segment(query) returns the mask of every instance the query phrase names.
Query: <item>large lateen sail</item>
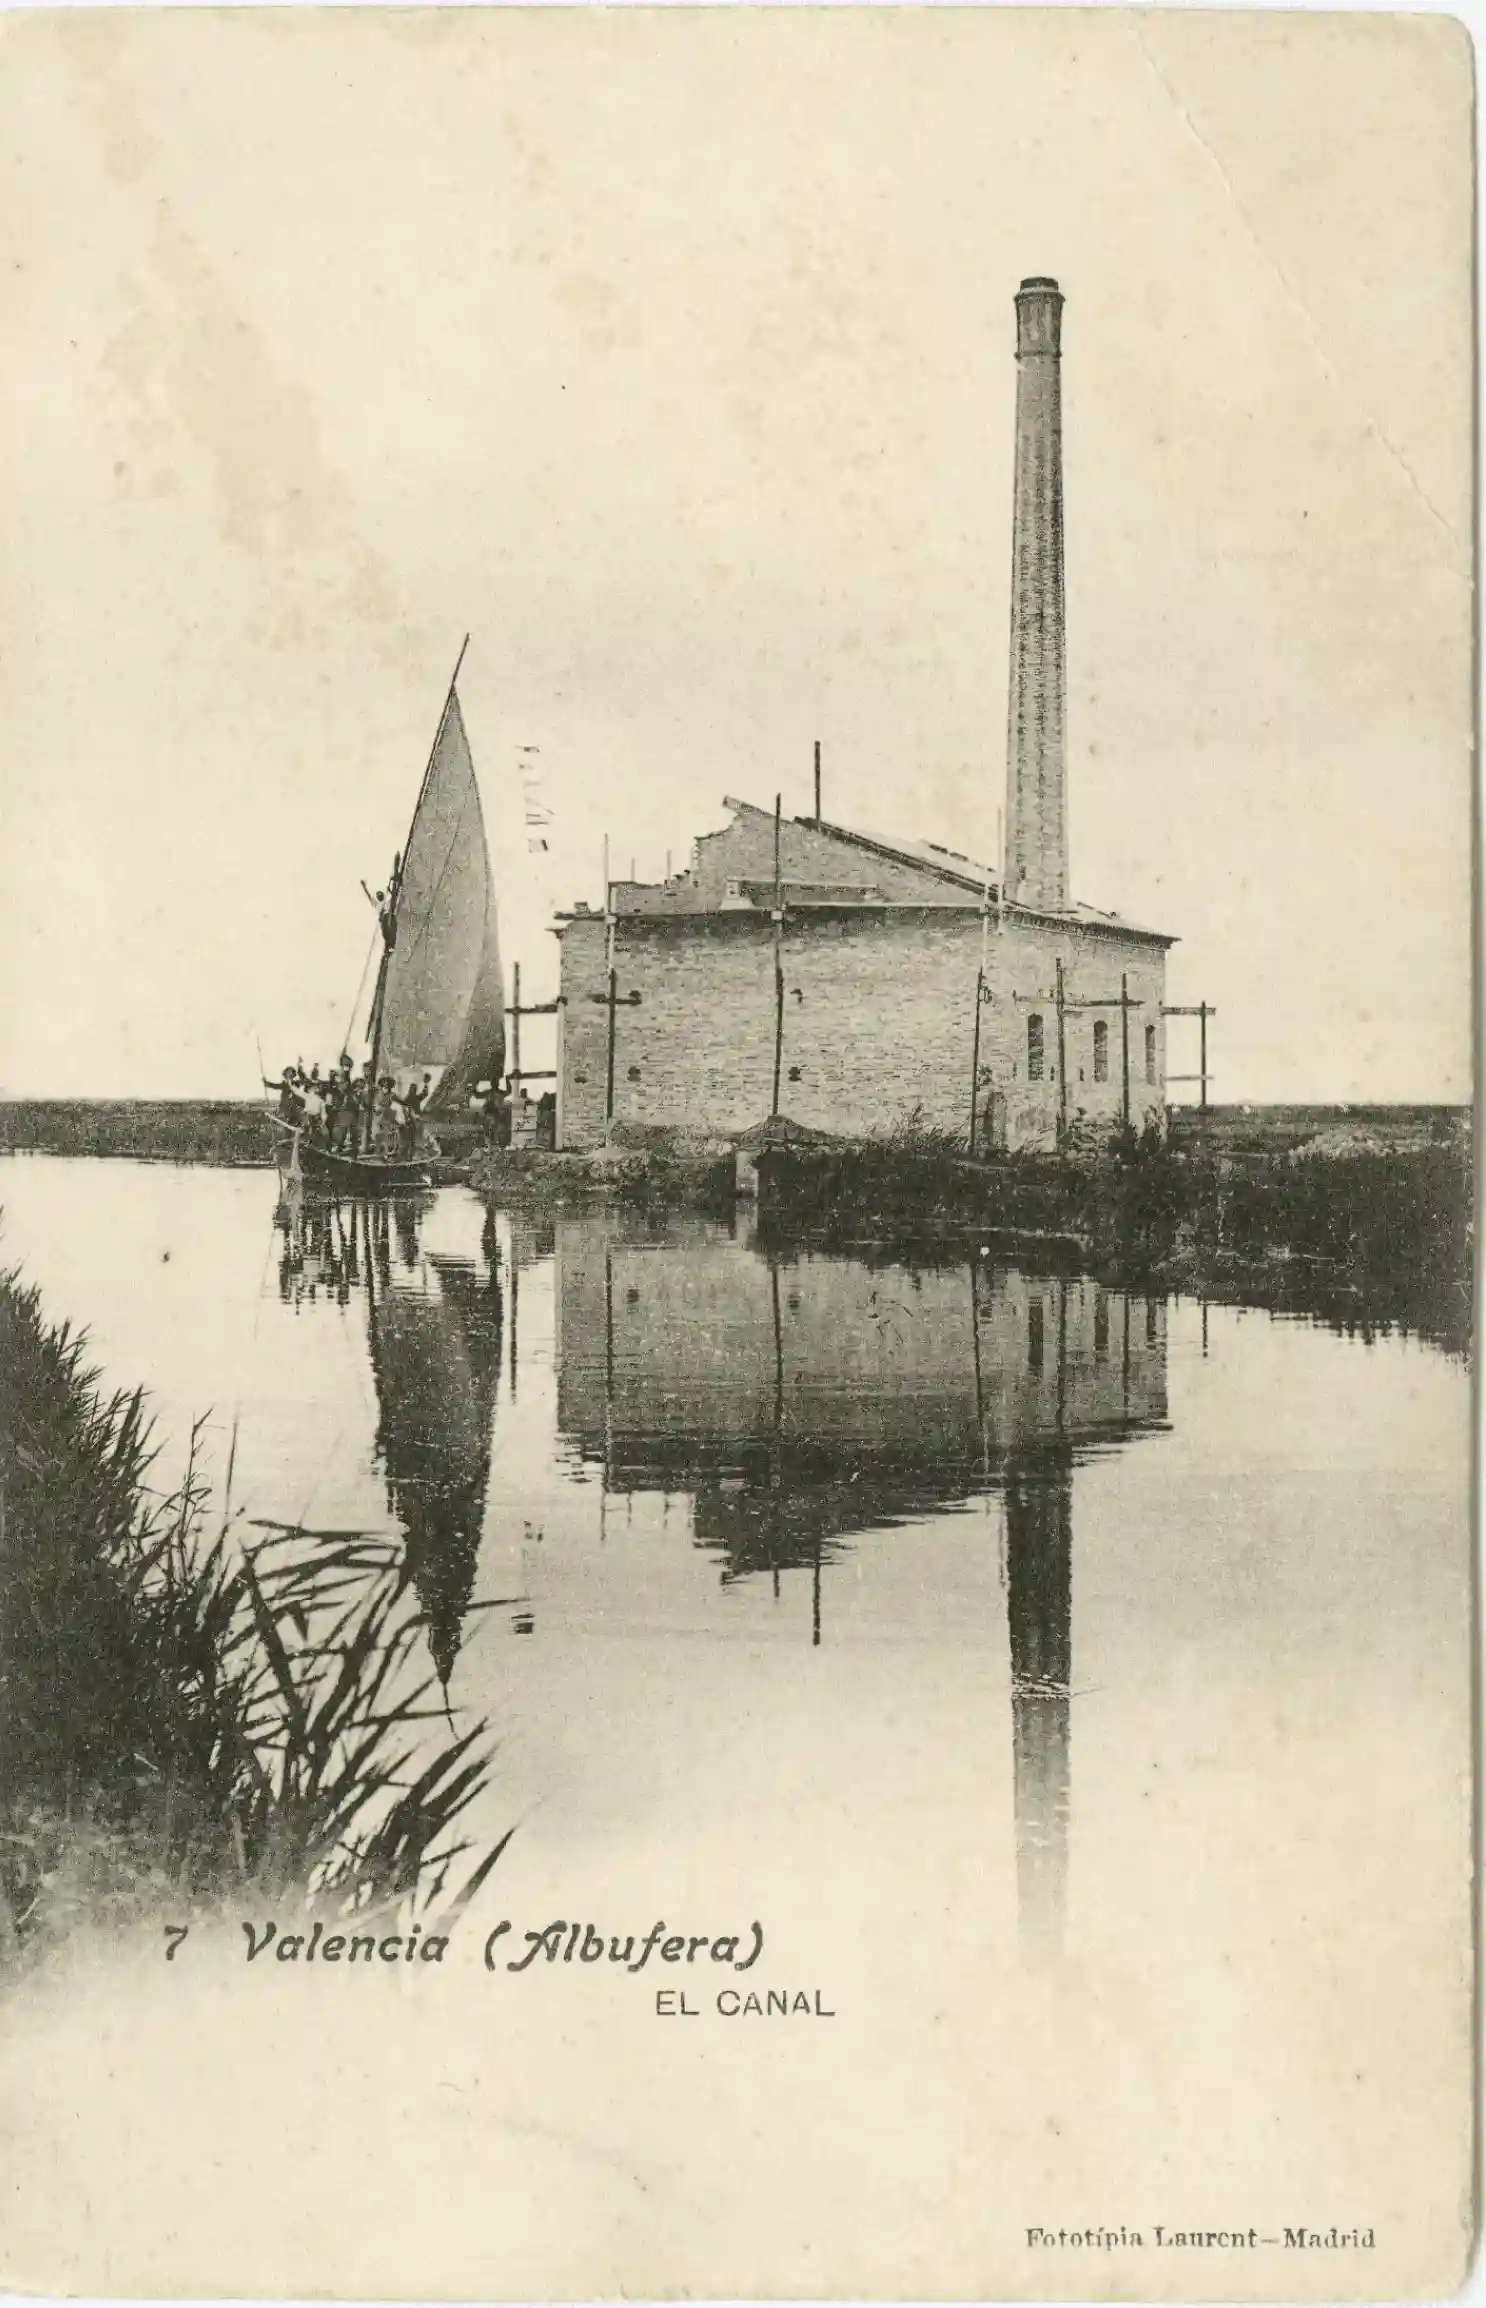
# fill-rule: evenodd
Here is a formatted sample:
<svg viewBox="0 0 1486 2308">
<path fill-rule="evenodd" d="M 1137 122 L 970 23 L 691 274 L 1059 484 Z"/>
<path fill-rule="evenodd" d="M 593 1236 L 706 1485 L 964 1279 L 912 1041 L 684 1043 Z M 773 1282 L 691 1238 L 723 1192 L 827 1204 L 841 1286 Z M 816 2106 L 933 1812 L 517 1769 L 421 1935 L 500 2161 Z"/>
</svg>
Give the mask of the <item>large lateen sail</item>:
<svg viewBox="0 0 1486 2308">
<path fill-rule="evenodd" d="M 457 694 L 451 687 L 420 795 L 397 883 L 394 932 L 381 989 L 378 1046 L 379 1072 L 392 1075 L 400 1087 L 431 1072 L 436 1084 L 428 1111 L 447 1114 L 461 1109 L 477 1082 L 496 1080 L 504 1070 L 505 1012 L 493 882 L 478 788 Z"/>
</svg>

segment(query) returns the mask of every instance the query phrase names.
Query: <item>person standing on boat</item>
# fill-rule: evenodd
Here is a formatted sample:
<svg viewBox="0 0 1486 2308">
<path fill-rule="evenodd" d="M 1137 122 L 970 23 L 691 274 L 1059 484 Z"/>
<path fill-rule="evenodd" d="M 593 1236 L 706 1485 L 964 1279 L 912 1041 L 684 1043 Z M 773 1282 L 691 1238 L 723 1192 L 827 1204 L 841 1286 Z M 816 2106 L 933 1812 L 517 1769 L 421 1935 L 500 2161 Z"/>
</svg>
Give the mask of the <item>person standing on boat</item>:
<svg viewBox="0 0 1486 2308">
<path fill-rule="evenodd" d="M 401 1150 L 405 1158 L 410 1158 L 416 1153 L 420 1134 L 423 1105 L 426 1091 L 414 1081 L 404 1092 L 400 1101 L 402 1114 L 401 1137 Z"/>
<path fill-rule="evenodd" d="M 394 1103 L 394 1083 L 392 1075 L 383 1075 L 376 1086 L 373 1097 L 372 1114 L 373 1118 L 372 1143 L 374 1151 L 386 1158 L 396 1154 L 398 1139 L 398 1126 Z"/>
<path fill-rule="evenodd" d="M 332 1078 L 328 1095 L 329 1138 L 332 1150 L 354 1149 L 357 1139 L 358 1102 L 353 1075 L 353 1062 L 349 1053 L 343 1051 L 336 1074 Z"/>
<path fill-rule="evenodd" d="M 425 1072 L 421 1088 L 419 1104 L 419 1118 L 418 1151 L 430 1156 L 438 1156 L 442 1151 L 440 1143 L 428 1127 L 427 1114 L 433 1095 L 433 1078 L 431 1072 Z"/>
<path fill-rule="evenodd" d="M 281 1078 L 274 1080 L 263 1077 L 264 1087 L 278 1092 L 278 1117 L 292 1128 L 301 1119 L 300 1079 L 294 1065 L 287 1065 Z"/>
<path fill-rule="evenodd" d="M 320 1080 L 316 1065 L 302 1091 L 303 1118 L 307 1136 L 315 1140 L 323 1136 L 326 1116 L 326 1103 L 324 1086 Z"/>
<path fill-rule="evenodd" d="M 341 1150 L 354 1154 L 360 1142 L 362 1116 L 365 1111 L 363 1084 L 348 1073 L 344 1079 L 339 1118 L 339 1135 L 335 1142 Z"/>
<path fill-rule="evenodd" d="M 364 881 L 361 886 L 376 909 L 385 949 L 390 954 L 396 943 L 396 912 L 401 880 L 401 853 L 395 856 L 392 873 L 386 888 L 372 892 Z"/>
</svg>

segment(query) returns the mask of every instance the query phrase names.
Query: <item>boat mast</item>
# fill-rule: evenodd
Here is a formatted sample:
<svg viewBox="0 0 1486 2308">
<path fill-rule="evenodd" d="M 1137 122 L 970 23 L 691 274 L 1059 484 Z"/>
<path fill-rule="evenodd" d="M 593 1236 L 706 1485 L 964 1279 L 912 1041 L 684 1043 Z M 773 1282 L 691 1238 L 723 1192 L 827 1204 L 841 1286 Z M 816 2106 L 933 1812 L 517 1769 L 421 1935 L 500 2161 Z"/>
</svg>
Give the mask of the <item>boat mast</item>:
<svg viewBox="0 0 1486 2308">
<path fill-rule="evenodd" d="M 371 1021 L 370 1091 L 364 1123 L 362 1152 L 370 1151 L 373 1116 L 378 1089 L 385 986 L 391 951 L 395 943 L 402 871 L 431 775 L 470 638 L 468 632 L 462 642 L 430 749 L 404 847 L 395 858 L 393 873 L 388 888 L 386 917 L 382 923 L 383 945 Z"/>
<path fill-rule="evenodd" d="M 373 1120 L 378 1088 L 382 1020 L 385 985 L 391 946 L 391 933 L 395 928 L 395 907 L 401 867 L 401 854 L 395 856 L 393 872 L 388 886 L 386 915 L 378 918 L 383 943 L 370 1018 L 371 1049 L 368 1073 L 369 1089 L 363 1121 L 359 1151 L 364 1154 L 372 1150 Z"/>
</svg>

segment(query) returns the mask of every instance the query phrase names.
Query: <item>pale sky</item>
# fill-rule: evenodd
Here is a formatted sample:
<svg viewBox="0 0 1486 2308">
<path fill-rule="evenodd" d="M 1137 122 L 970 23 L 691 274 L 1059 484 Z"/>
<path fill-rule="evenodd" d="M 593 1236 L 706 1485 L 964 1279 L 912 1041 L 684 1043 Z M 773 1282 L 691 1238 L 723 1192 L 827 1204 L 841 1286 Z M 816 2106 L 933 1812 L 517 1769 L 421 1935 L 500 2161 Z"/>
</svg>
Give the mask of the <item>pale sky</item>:
<svg viewBox="0 0 1486 2308">
<path fill-rule="evenodd" d="M 828 817 L 987 855 L 1003 793 L 1015 286 L 1035 272 L 1063 285 L 1072 880 L 1075 896 L 1176 934 L 1169 998 L 1215 1002 L 1215 1097 L 1455 1100 L 1469 1095 L 1470 66 L 1465 34 L 1441 18 L 825 11 L 11 16 L 0 28 L 0 423 L 8 482 L 0 561 L 0 1094 L 251 1095 L 257 1062 L 338 1049 L 372 925 L 357 882 L 380 880 L 404 830 L 459 639 L 473 635 L 460 692 L 492 829 L 505 950 L 533 994 L 555 990 L 551 907 L 601 895 L 601 841 L 649 878 L 722 820 L 725 793 L 808 811 L 812 740 L 823 741 Z M 539 747 L 553 852 L 527 855 L 516 767 L 520 745 Z"/>
</svg>

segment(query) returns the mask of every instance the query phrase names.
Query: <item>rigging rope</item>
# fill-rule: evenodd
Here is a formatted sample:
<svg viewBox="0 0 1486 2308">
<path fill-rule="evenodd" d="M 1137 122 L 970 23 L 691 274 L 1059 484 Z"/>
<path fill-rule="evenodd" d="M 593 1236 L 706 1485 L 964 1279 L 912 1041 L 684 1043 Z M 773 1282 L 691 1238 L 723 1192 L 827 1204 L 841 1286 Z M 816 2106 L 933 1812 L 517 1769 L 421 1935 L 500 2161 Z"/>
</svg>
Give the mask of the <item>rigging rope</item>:
<svg viewBox="0 0 1486 2308">
<path fill-rule="evenodd" d="M 381 935 L 381 926 L 379 921 L 371 936 L 341 1045 L 342 1052 L 349 1050 L 356 1017 L 359 1010 L 372 954 Z"/>
</svg>

